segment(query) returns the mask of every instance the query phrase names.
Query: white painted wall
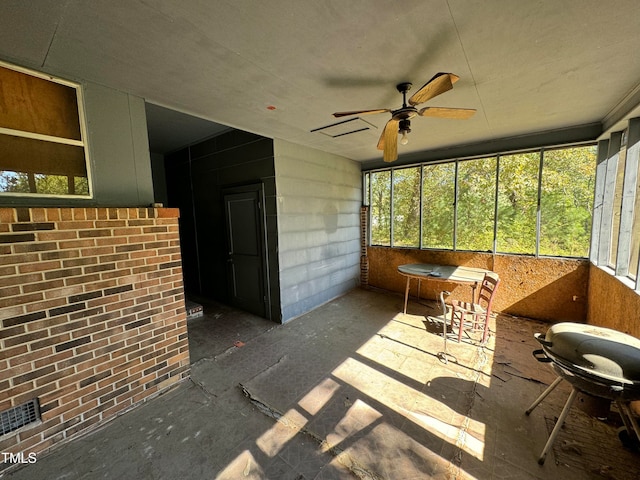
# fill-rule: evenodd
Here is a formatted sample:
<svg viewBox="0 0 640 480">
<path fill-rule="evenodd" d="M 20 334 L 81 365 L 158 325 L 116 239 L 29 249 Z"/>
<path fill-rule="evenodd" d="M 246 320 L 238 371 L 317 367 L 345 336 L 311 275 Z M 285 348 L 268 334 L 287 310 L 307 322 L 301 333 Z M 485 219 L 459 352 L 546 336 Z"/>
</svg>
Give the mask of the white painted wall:
<svg viewBox="0 0 640 480">
<path fill-rule="evenodd" d="M 360 165 L 350 159 L 276 139 L 274 145 L 278 230 L 278 241 L 282 318 L 283 323 L 345 293 L 359 284 L 360 239 L 359 214 L 362 186 Z"/>
</svg>

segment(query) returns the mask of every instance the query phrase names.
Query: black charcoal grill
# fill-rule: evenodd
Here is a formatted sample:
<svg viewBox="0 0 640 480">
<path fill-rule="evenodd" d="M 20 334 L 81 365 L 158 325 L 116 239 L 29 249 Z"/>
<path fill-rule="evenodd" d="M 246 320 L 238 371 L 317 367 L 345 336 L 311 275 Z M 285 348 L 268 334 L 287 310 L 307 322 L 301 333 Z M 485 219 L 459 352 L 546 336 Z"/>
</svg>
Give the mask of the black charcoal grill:
<svg viewBox="0 0 640 480">
<path fill-rule="evenodd" d="M 579 392 L 617 402 L 622 419 L 629 435 L 634 435 L 640 443 L 640 428 L 629 407 L 629 402 L 640 399 L 640 340 L 636 338 L 611 329 L 575 323 L 564 322 L 554 325 L 548 329 L 544 338 L 541 333 L 535 336 L 543 348 L 532 352 L 538 361 L 550 364 L 558 377 L 526 411 L 527 416 L 563 379 L 572 384 L 573 389 L 537 462 L 542 465 L 576 397 Z"/>
</svg>

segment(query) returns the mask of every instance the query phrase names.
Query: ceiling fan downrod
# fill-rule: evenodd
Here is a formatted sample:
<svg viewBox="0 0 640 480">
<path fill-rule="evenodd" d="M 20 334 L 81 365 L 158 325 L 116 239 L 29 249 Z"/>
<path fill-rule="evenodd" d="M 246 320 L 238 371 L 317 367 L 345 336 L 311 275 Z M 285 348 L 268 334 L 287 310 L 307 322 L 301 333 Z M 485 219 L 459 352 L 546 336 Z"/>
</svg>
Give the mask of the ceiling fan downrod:
<svg viewBox="0 0 640 480">
<path fill-rule="evenodd" d="M 396 87 L 399 92 L 403 95 L 403 108 L 406 108 L 407 106 L 406 96 L 407 92 L 411 89 L 412 85 L 412 83 L 408 82 L 399 83 Z"/>
</svg>

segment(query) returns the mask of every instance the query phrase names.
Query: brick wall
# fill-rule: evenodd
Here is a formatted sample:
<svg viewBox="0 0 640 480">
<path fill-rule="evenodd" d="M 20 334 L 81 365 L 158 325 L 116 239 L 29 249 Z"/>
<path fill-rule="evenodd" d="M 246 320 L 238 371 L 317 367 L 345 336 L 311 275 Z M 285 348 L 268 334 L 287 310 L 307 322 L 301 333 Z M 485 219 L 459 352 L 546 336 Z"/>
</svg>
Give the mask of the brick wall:
<svg viewBox="0 0 640 480">
<path fill-rule="evenodd" d="M 38 397 L 43 421 L 0 437 L 0 452 L 38 452 L 102 422 L 189 376 L 189 357 L 178 229 L 178 211 L 174 209 L 102 208 L 0 208 L 0 412 Z"/>
</svg>

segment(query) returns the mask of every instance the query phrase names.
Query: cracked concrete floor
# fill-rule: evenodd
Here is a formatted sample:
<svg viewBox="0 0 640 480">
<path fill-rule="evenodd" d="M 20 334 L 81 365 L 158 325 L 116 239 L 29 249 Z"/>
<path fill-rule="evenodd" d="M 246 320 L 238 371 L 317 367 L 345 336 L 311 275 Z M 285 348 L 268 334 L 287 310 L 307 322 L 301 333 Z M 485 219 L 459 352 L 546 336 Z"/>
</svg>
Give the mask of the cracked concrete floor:
<svg viewBox="0 0 640 480">
<path fill-rule="evenodd" d="M 480 348 L 470 339 L 463 343 L 446 342 L 450 361 L 445 364 L 437 356 L 444 348 L 437 308 L 427 302 L 410 302 L 409 314 L 401 314 L 403 297 L 385 292 L 358 289 L 282 326 L 215 304 L 205 305 L 205 317 L 189 321 L 192 379 L 96 430 L 38 457 L 38 462 L 5 475 L 13 480 L 118 478 L 123 479 L 319 479 L 504 479 L 559 479 L 626 478 L 616 472 L 638 473 L 639 455 L 622 450 L 612 428 L 604 424 L 580 441 L 600 445 L 607 443 L 622 454 L 609 466 L 606 458 L 583 460 L 579 444 L 563 452 L 560 438 L 543 467 L 536 462 L 548 436 L 547 422 L 559 414 L 570 388 L 562 384 L 527 417 L 523 412 L 555 377 L 548 366 L 536 362 L 530 353 L 537 347 L 532 333 L 546 331 L 546 325 L 525 319 L 498 317 L 488 344 Z M 567 427 L 596 421 L 574 408 L 567 420 Z M 573 454 L 571 468 L 560 458 Z"/>
</svg>

